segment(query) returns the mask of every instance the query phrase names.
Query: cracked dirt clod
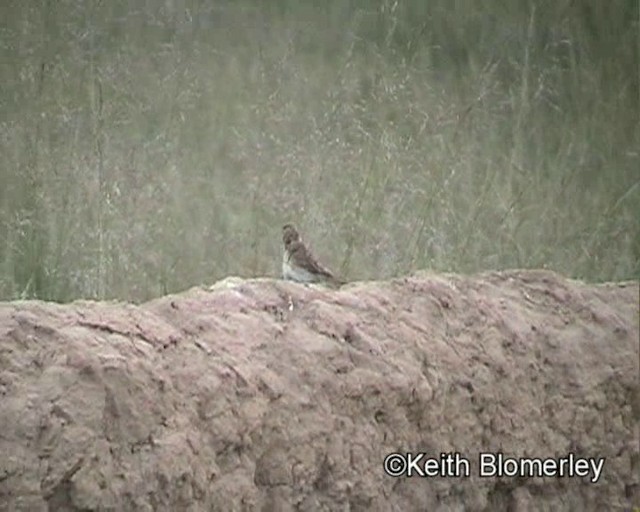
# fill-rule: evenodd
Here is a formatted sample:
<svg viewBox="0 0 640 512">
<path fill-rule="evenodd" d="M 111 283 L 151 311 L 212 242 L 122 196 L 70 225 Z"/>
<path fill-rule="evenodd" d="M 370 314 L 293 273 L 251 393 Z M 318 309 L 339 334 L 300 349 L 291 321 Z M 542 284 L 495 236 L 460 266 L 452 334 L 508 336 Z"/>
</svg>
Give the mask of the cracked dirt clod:
<svg viewBox="0 0 640 512">
<path fill-rule="evenodd" d="M 588 285 L 544 271 L 510 271 L 471 276 L 418 274 L 388 282 L 355 283 L 335 291 L 276 280 L 231 278 L 208 289 L 200 287 L 140 305 L 79 301 L 65 306 L 29 300 L 0 305 L 0 511 L 188 510 L 193 511 L 445 511 L 628 510 L 640 504 L 638 282 Z M 478 478 L 478 452 L 499 452 L 510 456 L 549 457 L 575 456 L 607 458 L 600 480 L 595 485 L 582 478 Z M 392 478 L 383 474 L 383 460 L 390 452 L 424 452 L 437 458 L 441 452 L 458 452 L 472 461 L 470 478 Z"/>
</svg>

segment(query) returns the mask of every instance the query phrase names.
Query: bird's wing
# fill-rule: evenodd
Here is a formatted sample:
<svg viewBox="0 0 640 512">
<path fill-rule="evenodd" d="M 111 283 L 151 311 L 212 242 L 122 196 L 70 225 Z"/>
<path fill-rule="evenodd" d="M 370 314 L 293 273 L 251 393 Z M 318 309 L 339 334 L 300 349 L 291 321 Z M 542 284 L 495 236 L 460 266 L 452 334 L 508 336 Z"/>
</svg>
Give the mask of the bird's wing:
<svg viewBox="0 0 640 512">
<path fill-rule="evenodd" d="M 317 261 L 303 243 L 297 241 L 291 249 L 291 258 L 294 258 L 297 265 L 313 273 L 323 275 L 333 279 L 333 275 Z"/>
</svg>

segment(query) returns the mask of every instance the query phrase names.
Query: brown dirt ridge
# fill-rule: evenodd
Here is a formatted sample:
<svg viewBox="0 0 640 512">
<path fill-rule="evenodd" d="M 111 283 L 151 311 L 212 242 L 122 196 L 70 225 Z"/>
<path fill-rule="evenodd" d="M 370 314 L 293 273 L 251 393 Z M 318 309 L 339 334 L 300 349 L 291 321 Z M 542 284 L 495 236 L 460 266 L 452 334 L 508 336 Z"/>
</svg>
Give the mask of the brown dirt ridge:
<svg viewBox="0 0 640 512">
<path fill-rule="evenodd" d="M 0 511 L 466 511 L 629 510 L 640 505 L 639 283 L 584 284 L 548 271 L 515 270 L 466 276 L 420 273 L 387 281 L 353 283 L 335 290 L 272 279 L 226 279 L 209 288 L 195 288 L 143 304 L 79 301 L 64 305 L 34 301 L 0 303 Z M 577 477 L 480 477 L 477 462 L 480 453 L 499 453 L 512 457 L 560 458 L 569 455 L 606 458 L 599 482 Z M 456 451 L 472 463 L 468 477 L 390 477 L 383 470 L 385 455 L 395 452 L 425 453 L 429 458 Z"/>
</svg>

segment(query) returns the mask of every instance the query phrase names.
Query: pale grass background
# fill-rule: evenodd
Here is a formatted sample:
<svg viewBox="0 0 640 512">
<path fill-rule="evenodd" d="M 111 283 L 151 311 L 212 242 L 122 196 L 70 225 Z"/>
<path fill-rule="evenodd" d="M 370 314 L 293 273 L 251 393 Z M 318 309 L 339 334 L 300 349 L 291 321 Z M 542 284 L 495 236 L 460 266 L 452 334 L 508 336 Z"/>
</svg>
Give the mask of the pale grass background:
<svg viewBox="0 0 640 512">
<path fill-rule="evenodd" d="M 294 220 L 323 262 L 349 279 L 381 279 L 421 269 L 462 272 L 518 267 L 546 268 L 589 281 L 637 279 L 640 275 L 639 0 L 558 0 L 238 1 L 171 0 L 122 2 L 17 0 L 0 2 L 0 299 L 33 298 L 67 301 L 82 297 L 138 301 L 229 276 L 276 276 L 280 269 L 280 226 Z"/>
</svg>

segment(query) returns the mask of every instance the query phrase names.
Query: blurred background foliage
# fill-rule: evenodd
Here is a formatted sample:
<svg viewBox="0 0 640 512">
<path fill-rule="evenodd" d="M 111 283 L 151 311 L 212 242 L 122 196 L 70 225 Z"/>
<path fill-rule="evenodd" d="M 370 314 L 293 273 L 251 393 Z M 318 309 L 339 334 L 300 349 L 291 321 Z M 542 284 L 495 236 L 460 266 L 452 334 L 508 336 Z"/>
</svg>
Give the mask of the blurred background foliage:
<svg viewBox="0 0 640 512">
<path fill-rule="evenodd" d="M 639 0 L 272 0 L 142 0 L 138 1 L 4 0 L 0 7 L 0 299 L 36 298 L 59 301 L 89 298 L 140 301 L 229 276 L 278 276 L 281 262 L 280 227 L 293 220 L 322 261 L 350 280 L 387 278 L 421 269 L 465 273 L 504 268 L 548 268 L 589 282 L 640 278 Z"/>
</svg>

